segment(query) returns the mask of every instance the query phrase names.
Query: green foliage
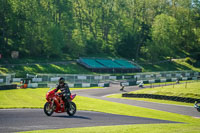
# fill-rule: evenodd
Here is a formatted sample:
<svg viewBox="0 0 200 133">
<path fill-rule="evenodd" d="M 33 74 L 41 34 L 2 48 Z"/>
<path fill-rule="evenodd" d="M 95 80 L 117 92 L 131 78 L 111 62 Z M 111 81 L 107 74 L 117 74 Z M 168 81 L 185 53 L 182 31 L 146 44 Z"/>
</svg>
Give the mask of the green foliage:
<svg viewBox="0 0 200 133">
<path fill-rule="evenodd" d="M 85 45 L 86 51 L 88 54 L 93 54 L 98 53 L 96 54 L 101 53 L 102 49 L 102 45 L 103 45 L 101 41 L 96 40 L 93 38 L 90 39 L 86 41 L 86 47 Z"/>
<path fill-rule="evenodd" d="M 149 60 L 157 60 L 158 58 L 173 57 L 182 56 L 180 57 L 190 56 L 195 59 L 199 60 L 200 43 L 199 38 L 200 34 L 199 29 L 199 13 L 200 7 L 199 1 L 195 0 L 195 1 L 190 0 L 184 1 L 179 0 L 175 1 L 161 0 L 116 0 L 118 1 L 110 0 L 108 1 L 96 0 L 36 0 L 0 0 L 0 14 L 1 18 L 0 23 L 0 52 L 5 58 L 9 58 L 12 51 L 19 51 L 20 58 L 27 57 L 42 57 L 49 58 L 62 57 L 63 55 L 67 55 L 72 58 L 76 58 L 80 56 L 85 56 L 96 53 L 103 53 L 120 56 L 131 59 L 135 58 L 136 60 L 141 56 Z"/>
<path fill-rule="evenodd" d="M 118 54 L 122 56 L 123 57 L 131 59 L 131 58 L 135 58 L 136 56 L 134 51 L 136 51 L 137 46 L 136 42 L 137 43 L 136 39 L 138 38 L 133 34 L 132 36 L 131 33 L 128 33 L 126 37 L 125 35 L 124 38 L 123 37 L 120 43 L 119 41 L 117 48 Z"/>
<path fill-rule="evenodd" d="M 149 48 L 151 55 L 153 55 L 155 57 L 163 56 L 164 57 L 168 56 L 171 57 L 174 55 L 179 47 L 178 47 L 180 40 L 179 41 L 180 37 L 178 31 L 179 27 L 178 27 L 176 19 L 170 16 L 163 14 L 157 16 L 156 17 L 153 24 L 152 29 L 152 43 L 148 46 L 150 46 Z"/>
</svg>

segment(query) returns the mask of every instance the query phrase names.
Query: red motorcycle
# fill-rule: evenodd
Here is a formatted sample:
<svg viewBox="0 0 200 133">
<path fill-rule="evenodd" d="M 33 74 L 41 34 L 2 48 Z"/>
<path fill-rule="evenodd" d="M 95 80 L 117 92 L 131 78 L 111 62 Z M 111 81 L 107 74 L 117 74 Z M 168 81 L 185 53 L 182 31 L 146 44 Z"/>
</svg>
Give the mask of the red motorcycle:
<svg viewBox="0 0 200 133">
<path fill-rule="evenodd" d="M 47 116 L 51 116 L 54 112 L 59 113 L 68 112 L 66 113 L 70 116 L 73 116 L 76 112 L 76 104 L 73 102 L 72 101 L 76 96 L 76 94 L 72 95 L 70 95 L 69 106 L 70 107 L 65 107 L 64 101 L 62 99 L 62 93 L 60 92 L 55 92 L 56 89 L 52 90 L 51 91 L 51 87 L 50 90 L 47 92 L 46 97 L 47 102 L 45 103 L 44 108 L 44 112 Z"/>
</svg>

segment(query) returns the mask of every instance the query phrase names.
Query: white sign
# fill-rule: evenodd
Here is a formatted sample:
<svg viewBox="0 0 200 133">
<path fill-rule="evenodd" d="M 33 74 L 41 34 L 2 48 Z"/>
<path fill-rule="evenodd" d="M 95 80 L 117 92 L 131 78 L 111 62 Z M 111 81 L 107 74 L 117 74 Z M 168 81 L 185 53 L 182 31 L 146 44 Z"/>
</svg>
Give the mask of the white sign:
<svg viewBox="0 0 200 133">
<path fill-rule="evenodd" d="M 147 75 L 144 77 L 149 78 L 151 77 L 151 75 Z"/>
<path fill-rule="evenodd" d="M 126 76 L 128 75 L 122 77 L 125 79 L 130 79 L 132 77 L 130 76 Z"/>
<path fill-rule="evenodd" d="M 173 78 L 170 80 L 175 81 L 177 80 L 177 78 Z"/>
<path fill-rule="evenodd" d="M 59 77 L 53 77 L 55 78 L 51 78 L 50 81 L 57 81 L 61 78 Z"/>
<path fill-rule="evenodd" d="M 129 82 L 124 82 L 123 81 L 122 86 L 129 86 Z"/>
<path fill-rule="evenodd" d="M 194 77 L 191 79 L 196 80 L 197 80 L 197 77 Z"/>
<path fill-rule="evenodd" d="M 28 88 L 37 88 L 38 87 L 38 83 L 30 83 L 29 85 L 28 83 Z"/>
<path fill-rule="evenodd" d="M 140 75 L 135 75 L 135 78 L 140 78 Z"/>
<path fill-rule="evenodd" d="M 194 75 L 197 76 L 200 74 L 197 72 L 195 72 Z"/>
<path fill-rule="evenodd" d="M 42 82 L 42 78 L 33 78 L 32 81 L 35 82 Z"/>
<path fill-rule="evenodd" d="M 2 79 L 0 79 L 0 83 L 3 83 L 4 80 Z"/>
<path fill-rule="evenodd" d="M 142 79 L 141 81 L 137 81 L 136 84 L 140 84 L 142 81 L 143 83 Z"/>
<path fill-rule="evenodd" d="M 161 77 L 161 74 L 157 74 L 159 75 L 156 75 L 156 77 Z"/>
<path fill-rule="evenodd" d="M 190 73 L 186 73 L 185 76 L 190 76 Z"/>
<path fill-rule="evenodd" d="M 90 83 L 82 83 L 82 87 L 90 87 Z"/>
<path fill-rule="evenodd" d="M 13 82 L 20 82 L 21 80 L 21 78 L 13 78 Z"/>
<path fill-rule="evenodd" d="M 116 76 L 110 76 L 109 79 L 116 79 Z"/>
<path fill-rule="evenodd" d="M 161 82 L 166 82 L 166 79 L 160 79 Z"/>
<path fill-rule="evenodd" d="M 176 77 L 181 77 L 181 74 L 176 74 Z"/>
<path fill-rule="evenodd" d="M 83 79 L 81 80 L 85 79 L 83 80 L 87 79 L 86 76 L 78 76 L 78 79 Z"/>
<path fill-rule="evenodd" d="M 166 74 L 166 77 L 171 77 L 171 74 Z"/>
<path fill-rule="evenodd" d="M 100 83 L 99 82 L 98 87 L 104 87 L 104 83 Z"/>
<path fill-rule="evenodd" d="M 149 83 L 155 83 L 155 80 L 149 80 Z"/>
<path fill-rule="evenodd" d="M 56 88 L 58 86 L 56 84 L 52 84 L 48 83 L 47 86 L 50 88 Z"/>
<path fill-rule="evenodd" d="M 187 80 L 188 78 L 187 77 L 183 77 L 182 80 Z"/>
<path fill-rule="evenodd" d="M 97 80 L 102 79 L 102 76 L 96 76 L 93 78 Z"/>
<path fill-rule="evenodd" d="M 74 84 L 68 84 L 69 88 L 74 88 Z"/>
</svg>

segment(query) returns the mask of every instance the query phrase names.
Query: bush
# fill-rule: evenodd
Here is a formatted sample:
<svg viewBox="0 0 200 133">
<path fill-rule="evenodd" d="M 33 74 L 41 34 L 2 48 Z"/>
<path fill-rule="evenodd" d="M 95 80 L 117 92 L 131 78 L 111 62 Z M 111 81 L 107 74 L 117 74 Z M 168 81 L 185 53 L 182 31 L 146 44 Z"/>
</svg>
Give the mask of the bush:
<svg viewBox="0 0 200 133">
<path fill-rule="evenodd" d="M 185 62 L 190 63 L 188 64 L 192 65 L 196 63 L 196 60 L 189 57 L 186 57 L 185 60 Z"/>
</svg>

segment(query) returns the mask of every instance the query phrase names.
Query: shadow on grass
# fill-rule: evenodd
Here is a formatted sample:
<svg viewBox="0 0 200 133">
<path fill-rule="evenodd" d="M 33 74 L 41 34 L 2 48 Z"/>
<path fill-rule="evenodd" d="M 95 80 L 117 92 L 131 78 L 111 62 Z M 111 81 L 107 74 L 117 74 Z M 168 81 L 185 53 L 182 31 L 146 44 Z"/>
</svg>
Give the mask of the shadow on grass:
<svg viewBox="0 0 200 133">
<path fill-rule="evenodd" d="M 179 64 L 175 62 L 165 62 L 167 63 L 157 64 L 147 64 L 143 65 L 144 71 L 175 71 L 186 70 L 190 70 L 191 68 L 187 66 L 180 64 Z"/>
</svg>

